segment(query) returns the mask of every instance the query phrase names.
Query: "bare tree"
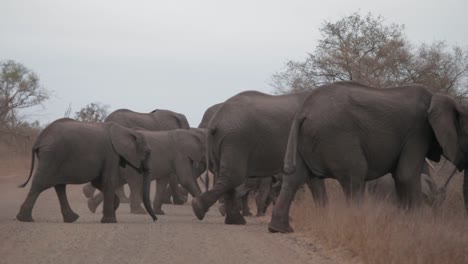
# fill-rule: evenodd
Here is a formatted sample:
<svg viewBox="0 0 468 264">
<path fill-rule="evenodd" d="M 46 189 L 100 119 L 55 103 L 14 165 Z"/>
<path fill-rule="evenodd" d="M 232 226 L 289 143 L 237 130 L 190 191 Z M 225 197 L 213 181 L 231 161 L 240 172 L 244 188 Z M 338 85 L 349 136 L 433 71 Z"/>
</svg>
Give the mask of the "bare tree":
<svg viewBox="0 0 468 264">
<path fill-rule="evenodd" d="M 11 60 L 0 62 L 1 73 L 0 71 L 0 131 L 1 135 L 18 136 L 18 128 L 25 125 L 24 117 L 20 115 L 20 111 L 23 109 L 32 107 L 40 104 L 49 98 L 49 91 L 42 87 L 39 82 L 39 77 L 33 72 L 21 64 Z"/>
<path fill-rule="evenodd" d="M 438 41 L 430 45 L 424 44 L 419 47 L 414 53 L 411 63 L 407 69 L 408 77 L 412 82 L 421 83 L 425 85 L 435 92 L 440 92 L 452 95 L 459 99 L 466 99 L 468 92 L 468 51 L 454 45 L 450 51 L 445 42 Z"/>
<path fill-rule="evenodd" d="M 89 104 L 84 107 L 79 111 L 75 113 L 75 119 L 76 119 L 83 122 L 103 122 L 107 116 L 108 114 L 109 105 L 104 105 L 100 103 L 96 102 L 94 102 Z"/>
<path fill-rule="evenodd" d="M 308 89 L 330 82 L 342 80 L 356 80 L 368 85 L 382 88 L 416 82 L 425 84 L 435 91 L 445 92 L 461 98 L 465 97 L 467 88 L 468 56 L 468 51 L 458 47 L 448 50 L 444 42 L 437 42 L 431 45 L 422 45 L 418 48 L 414 48 L 404 36 L 404 26 L 396 24 L 386 25 L 384 19 L 380 16 L 376 17 L 369 13 L 365 16 L 355 13 L 334 22 L 326 21 L 320 29 L 323 38 L 318 43 L 314 52 L 309 54 L 305 61 L 289 61 L 283 70 L 273 75 L 272 80 L 272 85 L 278 93 L 286 93 L 299 90 Z"/>
</svg>

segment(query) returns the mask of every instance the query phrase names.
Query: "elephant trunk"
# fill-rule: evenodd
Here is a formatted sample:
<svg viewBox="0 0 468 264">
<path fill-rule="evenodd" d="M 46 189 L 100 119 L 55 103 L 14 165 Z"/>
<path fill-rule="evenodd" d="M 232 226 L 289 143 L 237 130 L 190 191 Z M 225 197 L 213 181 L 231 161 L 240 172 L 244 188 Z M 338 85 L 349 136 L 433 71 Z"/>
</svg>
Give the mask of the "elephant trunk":
<svg viewBox="0 0 468 264">
<path fill-rule="evenodd" d="M 464 177 L 463 188 L 464 202 L 467 215 L 468 213 L 468 168 L 465 168 L 464 173 Z"/>
<path fill-rule="evenodd" d="M 180 181 L 183 187 L 190 193 L 192 197 L 196 197 L 201 194 L 201 191 L 199 186 L 195 179 L 193 177 L 189 179 L 180 179 Z"/>
<path fill-rule="evenodd" d="M 155 214 L 151 205 L 150 197 L 150 193 L 151 179 L 149 170 L 147 170 L 145 169 L 142 174 L 143 174 L 143 200 L 144 206 L 146 210 L 149 213 L 153 220 L 154 221 L 158 220 Z"/>
</svg>

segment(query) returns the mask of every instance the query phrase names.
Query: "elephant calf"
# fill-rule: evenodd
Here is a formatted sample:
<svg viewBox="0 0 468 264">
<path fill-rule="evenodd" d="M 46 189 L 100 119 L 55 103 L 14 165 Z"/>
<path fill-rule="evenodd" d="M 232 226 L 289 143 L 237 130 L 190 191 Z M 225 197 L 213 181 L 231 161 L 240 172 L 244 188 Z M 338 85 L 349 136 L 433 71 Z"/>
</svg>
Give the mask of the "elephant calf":
<svg viewBox="0 0 468 264">
<path fill-rule="evenodd" d="M 161 208 L 164 199 L 164 195 L 171 176 L 177 175 L 179 181 L 184 188 L 194 197 L 198 196 L 201 192 L 196 181 L 198 176 L 192 166 L 194 162 L 202 162 L 205 160 L 206 146 L 206 129 L 191 128 L 190 130 L 180 129 L 165 131 L 159 131 L 137 130 L 145 139 L 148 143 L 153 154 L 149 161 L 152 169 L 150 173 L 149 178 L 157 180 L 156 194 L 153 206 L 156 214 L 165 214 Z M 146 213 L 141 207 L 141 178 L 132 170 L 125 168 L 120 171 L 122 177 L 128 182 L 130 189 L 130 207 L 132 213 Z M 95 209 L 102 200 L 102 195 L 98 195 L 89 201 L 89 207 Z"/>
<path fill-rule="evenodd" d="M 119 201 L 115 194 L 115 189 L 123 184 L 118 175 L 119 166 L 129 166 L 143 175 L 145 187 L 144 197 L 145 207 L 150 215 L 156 220 L 149 198 L 149 186 L 150 182 L 148 174 L 149 169 L 150 149 L 144 137 L 141 133 L 121 126 L 115 123 L 84 123 L 67 118 L 55 121 L 45 128 L 37 138 L 32 150 L 32 161 L 31 172 L 26 182 L 19 187 L 25 187 L 31 178 L 34 167 L 34 160 L 36 155 L 39 162 L 32 184 L 26 199 L 22 205 L 16 218 L 20 221 L 33 222 L 32 209 L 40 193 L 50 187 L 54 187 L 59 200 L 64 222 L 75 222 L 79 216 L 71 209 L 67 199 L 66 190 L 66 184 L 83 184 L 89 182 L 104 193 L 104 208 L 101 223 L 116 223 L 115 211 L 119 205 Z"/>
</svg>

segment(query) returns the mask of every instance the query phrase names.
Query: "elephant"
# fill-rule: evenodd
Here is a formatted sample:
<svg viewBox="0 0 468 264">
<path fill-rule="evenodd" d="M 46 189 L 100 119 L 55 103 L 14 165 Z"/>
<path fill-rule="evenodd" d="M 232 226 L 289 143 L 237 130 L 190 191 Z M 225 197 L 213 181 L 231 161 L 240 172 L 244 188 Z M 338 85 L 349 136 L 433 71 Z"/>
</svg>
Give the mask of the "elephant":
<svg viewBox="0 0 468 264">
<path fill-rule="evenodd" d="M 152 131 L 135 129 L 144 137 L 150 148 L 153 154 L 149 160 L 152 169 L 148 178 L 157 180 L 156 194 L 154 200 L 153 208 L 156 214 L 163 215 L 165 214 L 161 207 L 163 202 L 165 191 L 170 179 L 171 175 L 177 175 L 179 181 L 189 192 L 193 197 L 198 196 L 201 192 L 196 181 L 198 175 L 194 174 L 192 163 L 205 161 L 206 145 L 206 130 L 195 128 L 189 130 L 180 129 L 165 131 Z M 136 213 L 146 213 L 140 206 L 141 199 L 138 195 L 141 191 L 141 178 L 133 170 L 127 169 L 123 169 L 121 173 L 129 185 L 131 190 L 130 195 L 131 212 Z M 102 200 L 102 195 L 98 195 L 97 197 L 92 199 L 94 208 L 96 208 Z"/>
<path fill-rule="evenodd" d="M 189 124 L 186 118 L 183 114 L 178 113 L 168 110 L 157 109 L 149 113 L 140 113 L 125 109 L 118 109 L 107 116 L 104 122 L 115 122 L 125 127 L 132 128 L 138 127 L 153 131 L 161 131 L 177 129 L 190 129 Z M 178 186 L 177 177 L 174 177 L 170 182 L 170 187 L 171 191 L 170 194 L 173 198 L 175 204 L 181 204 L 188 199 L 178 191 Z M 95 189 L 89 184 L 83 187 L 83 194 L 88 198 L 94 197 L 93 196 Z M 128 202 L 128 198 L 125 196 L 123 187 L 116 191 L 117 194 L 122 201 Z"/>
<path fill-rule="evenodd" d="M 245 216 L 251 216 L 252 214 L 248 205 L 248 198 L 250 193 L 254 191 L 257 210 L 256 216 L 262 216 L 264 215 L 269 204 L 276 199 L 272 191 L 273 183 L 279 176 L 276 175 L 272 177 L 256 178 L 248 178 L 245 183 L 240 186 L 236 189 L 237 192 L 236 196 L 240 200 L 242 215 Z M 223 103 L 219 103 L 210 107 L 206 110 L 198 127 L 201 128 L 208 128 L 209 122 L 215 113 L 222 107 Z M 220 204 L 219 209 L 221 215 L 225 216 L 225 211 L 224 198 L 219 199 Z M 206 170 L 206 164 L 200 164 L 200 173 Z M 205 186 L 209 185 L 208 179 L 205 179 Z M 212 168 L 212 164 L 210 164 L 210 168 Z M 207 186 L 205 190 L 209 190 Z"/>
<path fill-rule="evenodd" d="M 418 207 L 421 203 L 421 183 L 420 176 L 426 157 L 433 161 L 440 161 L 442 154 L 461 171 L 467 166 L 466 153 L 468 153 L 468 111 L 446 95 L 434 93 L 422 85 L 415 84 L 398 87 L 382 89 L 371 87 L 353 81 L 333 83 L 316 88 L 309 93 L 301 108 L 296 114 L 291 127 L 284 159 L 284 169 L 285 174 L 279 197 L 273 210 L 269 228 L 270 232 L 294 232 L 289 223 L 289 208 L 297 189 L 303 182 L 312 178 L 332 178 L 337 179 L 349 201 L 360 201 L 363 193 L 365 181 L 376 179 L 388 173 L 392 174 L 400 207 L 407 209 Z M 468 197 L 467 170 L 465 170 L 464 196 L 466 201 Z"/>
<path fill-rule="evenodd" d="M 222 107 L 223 103 L 218 103 L 208 108 L 205 112 L 200 123 L 199 122 L 198 128 L 202 128 L 207 129 L 210 121 L 214 114 Z"/>
<path fill-rule="evenodd" d="M 102 191 L 104 195 L 104 205 L 102 223 L 116 223 L 115 211 L 119 204 L 119 199 L 115 194 L 115 189 L 123 184 L 119 174 L 119 167 L 126 167 L 138 172 L 143 181 L 143 199 L 146 210 L 150 214 L 154 221 L 157 219 L 151 207 L 149 196 L 150 180 L 149 176 L 151 152 L 147 142 L 142 134 L 112 122 L 106 123 L 86 123 L 67 118 L 63 118 L 55 121 L 46 127 L 37 138 L 32 149 L 32 162 L 30 174 L 26 182 L 18 187 L 25 187 L 31 178 L 33 172 L 35 156 L 38 158 L 39 164 L 34 176 L 29 192 L 16 217 L 19 221 L 32 222 L 32 210 L 37 199 L 41 192 L 53 186 L 57 194 L 59 200 L 64 222 L 70 223 L 76 221 L 79 217 L 70 207 L 66 193 L 66 184 L 80 184 L 91 182 L 94 187 Z"/>
<path fill-rule="evenodd" d="M 238 94 L 228 99 L 219 108 L 208 123 L 207 152 L 208 162 L 212 162 L 214 174 L 216 179 L 213 188 L 203 193 L 192 200 L 192 208 L 197 218 L 202 220 L 210 207 L 223 196 L 226 208 L 225 224 L 246 224 L 245 219 L 240 212 L 239 202 L 236 198 L 236 188 L 245 182 L 248 177 L 269 177 L 282 172 L 282 162 L 287 143 L 289 130 L 296 112 L 309 92 L 305 91 L 286 95 L 270 95 L 255 91 L 247 91 Z M 314 183 L 309 185 L 316 201 L 323 204 L 327 201 L 323 180 L 313 179 Z"/>
</svg>

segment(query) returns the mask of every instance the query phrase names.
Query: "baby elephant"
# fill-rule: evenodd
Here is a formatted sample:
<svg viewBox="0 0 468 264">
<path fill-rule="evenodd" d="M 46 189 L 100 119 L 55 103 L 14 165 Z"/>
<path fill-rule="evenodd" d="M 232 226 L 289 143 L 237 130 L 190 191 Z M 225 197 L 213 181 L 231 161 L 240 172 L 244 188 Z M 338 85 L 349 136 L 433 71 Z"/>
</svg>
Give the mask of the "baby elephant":
<svg viewBox="0 0 468 264">
<path fill-rule="evenodd" d="M 32 150 L 32 163 L 31 170 L 28 180 L 21 187 L 25 187 L 31 178 L 34 167 L 34 159 L 36 155 L 39 163 L 28 194 L 16 218 L 21 221 L 32 222 L 32 209 L 40 193 L 53 186 L 57 194 L 59 200 L 64 222 L 74 222 L 79 216 L 71 209 L 66 196 L 66 184 L 83 184 L 89 182 L 104 193 L 104 208 L 101 223 L 116 223 L 115 211 L 118 207 L 119 201 L 115 194 L 115 189 L 124 183 L 119 176 L 119 168 L 127 165 L 142 174 L 145 186 L 144 197 L 145 206 L 149 214 L 156 220 L 149 198 L 149 192 L 150 180 L 148 176 L 149 169 L 150 149 L 144 137 L 139 132 L 125 128 L 115 123 L 85 123 L 66 118 L 55 121 L 45 128 L 37 138 Z"/>
<path fill-rule="evenodd" d="M 165 131 L 151 131 L 140 129 L 135 130 L 144 136 L 150 147 L 152 154 L 149 162 L 151 166 L 150 179 L 156 179 L 156 192 L 153 207 L 156 214 L 165 214 L 161 208 L 164 199 L 164 195 L 171 176 L 176 175 L 181 185 L 194 197 L 198 196 L 201 192 L 196 180 L 198 176 L 197 170 L 194 168 L 194 164 L 205 161 L 206 145 L 206 129 L 192 128 L 190 130 L 180 129 Z M 127 169 L 121 169 L 121 174 L 128 184 L 130 188 L 130 208 L 132 213 L 145 213 L 141 207 L 142 180 L 134 171 Z M 101 193 L 88 201 L 89 209 L 94 211 L 103 198 Z"/>
</svg>

